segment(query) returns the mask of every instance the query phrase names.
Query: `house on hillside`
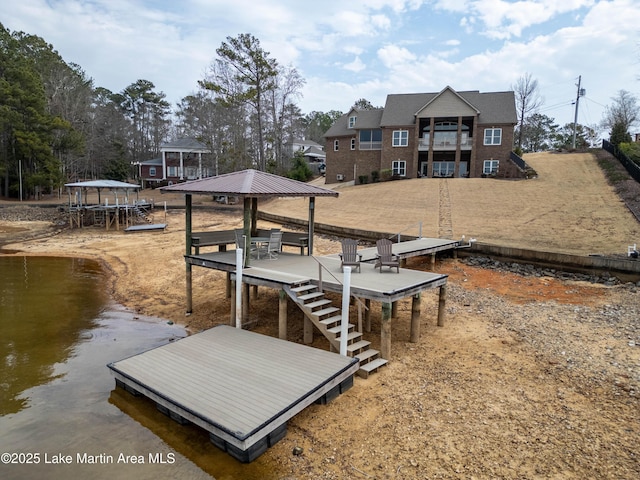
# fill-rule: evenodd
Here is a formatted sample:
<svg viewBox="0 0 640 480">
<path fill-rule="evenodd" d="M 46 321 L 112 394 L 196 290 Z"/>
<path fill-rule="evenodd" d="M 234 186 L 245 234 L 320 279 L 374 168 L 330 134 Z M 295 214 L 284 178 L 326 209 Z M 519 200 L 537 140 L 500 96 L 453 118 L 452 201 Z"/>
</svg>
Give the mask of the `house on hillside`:
<svg viewBox="0 0 640 480">
<path fill-rule="evenodd" d="M 311 140 L 298 139 L 292 142 L 290 150 L 293 157 L 296 153 L 300 151 L 314 173 L 323 173 L 326 159 L 326 154 L 323 146 Z"/>
<path fill-rule="evenodd" d="M 196 139 L 184 138 L 168 143 L 162 144 L 160 148 L 160 157 L 140 163 L 140 176 L 143 188 L 165 185 L 213 176 L 214 172 L 208 157 L 211 152 L 206 145 Z"/>
<path fill-rule="evenodd" d="M 526 164 L 512 152 L 515 126 L 517 122 L 514 91 L 482 93 L 478 91 L 457 92 L 449 86 L 438 93 L 400 94 L 388 95 L 384 108 L 371 110 L 352 110 L 338 119 L 326 133 L 326 183 L 365 179 L 370 182 L 376 176 L 390 175 L 394 178 L 441 177 L 477 177 L 524 178 Z"/>
</svg>

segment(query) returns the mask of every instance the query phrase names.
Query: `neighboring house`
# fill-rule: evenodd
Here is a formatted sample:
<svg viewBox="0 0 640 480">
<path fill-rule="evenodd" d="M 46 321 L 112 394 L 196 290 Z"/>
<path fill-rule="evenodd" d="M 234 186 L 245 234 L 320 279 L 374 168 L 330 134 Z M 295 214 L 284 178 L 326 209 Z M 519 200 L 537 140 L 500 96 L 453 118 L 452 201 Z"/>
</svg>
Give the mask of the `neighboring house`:
<svg viewBox="0 0 640 480">
<path fill-rule="evenodd" d="M 290 149 L 292 156 L 297 152 L 301 152 L 313 170 L 317 173 L 320 168 L 325 164 L 326 156 L 324 149 L 324 147 L 316 142 L 309 140 L 294 140 L 291 145 L 291 149 Z"/>
<path fill-rule="evenodd" d="M 514 130 L 517 120 L 514 91 L 483 93 L 477 91 L 457 92 L 449 86 L 438 93 L 406 94 L 388 95 L 384 108 L 371 110 L 352 110 L 337 120 L 325 134 L 327 146 L 326 157 L 326 182 L 351 181 L 366 175 L 370 182 L 375 171 L 379 175 L 385 171 L 397 178 L 436 177 L 471 177 L 494 176 L 504 178 L 524 178 L 523 161 L 512 153 Z M 520 168 L 513 160 L 521 162 Z"/>
<path fill-rule="evenodd" d="M 151 186 L 166 185 L 191 180 L 199 179 L 212 176 L 214 172 L 211 166 L 206 165 L 206 155 L 211 153 L 206 145 L 194 139 L 185 138 L 168 143 L 162 144 L 160 149 L 161 157 L 140 163 L 140 174 L 143 189 Z"/>
</svg>

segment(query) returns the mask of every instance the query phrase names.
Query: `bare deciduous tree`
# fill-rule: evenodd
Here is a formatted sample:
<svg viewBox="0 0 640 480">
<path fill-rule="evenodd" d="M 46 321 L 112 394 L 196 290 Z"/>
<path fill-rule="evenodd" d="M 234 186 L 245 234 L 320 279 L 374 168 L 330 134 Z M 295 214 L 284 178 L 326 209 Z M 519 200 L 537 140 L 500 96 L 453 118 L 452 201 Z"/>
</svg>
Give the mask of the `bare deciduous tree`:
<svg viewBox="0 0 640 480">
<path fill-rule="evenodd" d="M 514 92 L 516 101 L 516 109 L 518 117 L 519 129 L 518 142 L 517 147 L 522 149 L 522 143 L 525 121 L 529 115 L 535 113 L 542 104 L 543 100 L 540 96 L 538 90 L 538 82 L 532 78 L 531 73 L 526 73 L 518 78 L 515 84 L 511 87 Z"/>
</svg>

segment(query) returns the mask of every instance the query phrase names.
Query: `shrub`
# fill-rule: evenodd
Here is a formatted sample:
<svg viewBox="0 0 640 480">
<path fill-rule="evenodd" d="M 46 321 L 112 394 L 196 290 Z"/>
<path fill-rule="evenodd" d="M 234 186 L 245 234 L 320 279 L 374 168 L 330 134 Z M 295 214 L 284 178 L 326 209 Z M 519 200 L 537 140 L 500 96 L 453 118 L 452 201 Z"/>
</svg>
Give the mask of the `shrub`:
<svg viewBox="0 0 640 480">
<path fill-rule="evenodd" d="M 640 165 L 640 144 L 634 143 L 620 143 L 618 146 L 619 150 L 627 156 L 630 160 L 639 165 Z"/>
<path fill-rule="evenodd" d="M 359 183 L 362 184 L 367 184 L 368 182 L 368 175 L 361 175 L 357 178 L 359 178 Z"/>
<path fill-rule="evenodd" d="M 391 179 L 392 175 L 392 169 L 384 169 L 380 171 L 380 181 L 388 181 Z"/>
<path fill-rule="evenodd" d="M 375 170 L 371 172 L 372 182 L 372 183 L 376 183 L 380 181 L 380 175 L 378 171 L 376 170 Z"/>
</svg>

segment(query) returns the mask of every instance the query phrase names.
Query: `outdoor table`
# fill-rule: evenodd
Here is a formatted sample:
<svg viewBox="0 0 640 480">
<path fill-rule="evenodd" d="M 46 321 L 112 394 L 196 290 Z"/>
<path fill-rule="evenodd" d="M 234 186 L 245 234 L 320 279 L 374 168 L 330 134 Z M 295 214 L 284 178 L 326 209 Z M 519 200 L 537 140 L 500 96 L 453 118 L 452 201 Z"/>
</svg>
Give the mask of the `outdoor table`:
<svg viewBox="0 0 640 480">
<path fill-rule="evenodd" d="M 268 237 L 251 237 L 251 251 L 255 248 L 256 254 L 256 258 L 260 260 L 260 249 L 266 245 L 268 245 L 270 238 Z"/>
</svg>

